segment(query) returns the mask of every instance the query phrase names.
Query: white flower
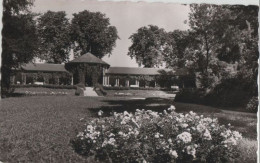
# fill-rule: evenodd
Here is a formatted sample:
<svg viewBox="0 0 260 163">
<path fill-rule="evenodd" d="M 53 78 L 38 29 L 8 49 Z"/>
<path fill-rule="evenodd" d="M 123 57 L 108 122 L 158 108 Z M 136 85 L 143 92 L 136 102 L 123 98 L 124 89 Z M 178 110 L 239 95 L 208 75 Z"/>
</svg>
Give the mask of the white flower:
<svg viewBox="0 0 260 163">
<path fill-rule="evenodd" d="M 176 137 L 181 140 L 185 143 L 187 143 L 191 142 L 192 138 L 191 134 L 187 132 L 184 132 L 180 134 Z"/>
<path fill-rule="evenodd" d="M 160 136 L 161 135 L 157 132 L 155 135 L 155 138 L 159 138 Z"/>
<path fill-rule="evenodd" d="M 122 125 L 126 124 L 125 120 L 122 120 L 121 123 Z"/>
<path fill-rule="evenodd" d="M 175 106 L 171 105 L 168 109 L 168 111 L 175 111 L 176 110 Z"/>
<path fill-rule="evenodd" d="M 101 110 L 98 112 L 98 116 L 102 116 L 103 115 L 103 111 Z"/>
<path fill-rule="evenodd" d="M 170 150 L 169 153 L 171 155 L 175 158 L 179 157 L 178 156 L 177 152 L 174 150 Z"/>
<path fill-rule="evenodd" d="M 242 135 L 238 132 L 237 131 L 233 131 L 233 135 L 236 140 L 242 139 Z"/>
<path fill-rule="evenodd" d="M 206 140 L 212 140 L 212 138 L 210 132 L 209 133 L 208 129 L 206 129 L 203 135 L 204 136 Z"/>
<path fill-rule="evenodd" d="M 184 123 L 180 125 L 182 126 L 180 127 L 184 128 L 188 127 L 188 124 Z"/>
<path fill-rule="evenodd" d="M 79 132 L 77 136 L 78 137 L 83 137 L 84 136 L 84 132 Z"/>
<path fill-rule="evenodd" d="M 224 144 L 229 145 L 237 145 L 237 143 L 236 139 L 233 138 L 235 137 L 232 137 L 228 139 L 223 142 Z"/>
<path fill-rule="evenodd" d="M 169 138 L 168 141 L 170 143 L 172 143 L 172 139 Z"/>
<path fill-rule="evenodd" d="M 87 131 L 91 133 L 92 133 L 94 129 L 92 125 L 88 125 L 87 127 Z"/>
<path fill-rule="evenodd" d="M 110 133 L 109 137 L 113 137 L 116 136 L 112 133 Z"/>
<path fill-rule="evenodd" d="M 196 157 L 195 153 L 196 155 L 196 149 L 192 146 L 187 146 L 186 151 L 187 149 L 187 154 L 191 155 L 195 158 Z"/>
<path fill-rule="evenodd" d="M 206 128 L 204 125 L 200 124 L 199 125 L 198 124 L 196 128 L 201 134 Z"/>
</svg>

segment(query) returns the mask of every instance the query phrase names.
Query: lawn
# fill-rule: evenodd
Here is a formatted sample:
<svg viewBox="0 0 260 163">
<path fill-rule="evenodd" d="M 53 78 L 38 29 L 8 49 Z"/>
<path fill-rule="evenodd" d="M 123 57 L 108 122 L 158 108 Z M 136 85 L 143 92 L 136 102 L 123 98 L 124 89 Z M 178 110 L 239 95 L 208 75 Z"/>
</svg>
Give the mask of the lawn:
<svg viewBox="0 0 260 163">
<path fill-rule="evenodd" d="M 82 129 L 83 123 L 80 118 L 90 119 L 96 116 L 96 112 L 102 109 L 108 117 L 111 111 L 115 111 L 120 112 L 125 110 L 132 111 L 136 109 L 148 109 L 160 111 L 167 108 L 169 105 L 174 104 L 172 100 L 153 98 L 149 98 L 145 100 L 137 99 L 129 99 L 129 97 L 99 97 L 93 98 L 87 97 L 65 96 L 34 96 L 30 97 L 14 97 L 0 100 L 0 126 L 1 130 L 0 139 L 0 161 L 9 162 L 87 162 L 87 160 L 74 152 L 69 141 L 76 136 L 77 132 Z M 226 124 L 231 123 L 235 129 L 241 132 L 244 138 L 240 143 L 241 157 L 237 159 L 237 162 L 256 162 L 256 157 L 257 143 L 256 139 L 257 135 L 256 130 L 257 117 L 256 114 L 221 110 L 217 108 L 193 104 L 175 103 L 178 112 L 186 112 L 193 111 L 206 116 L 211 116 L 219 118 L 220 123 Z"/>
</svg>

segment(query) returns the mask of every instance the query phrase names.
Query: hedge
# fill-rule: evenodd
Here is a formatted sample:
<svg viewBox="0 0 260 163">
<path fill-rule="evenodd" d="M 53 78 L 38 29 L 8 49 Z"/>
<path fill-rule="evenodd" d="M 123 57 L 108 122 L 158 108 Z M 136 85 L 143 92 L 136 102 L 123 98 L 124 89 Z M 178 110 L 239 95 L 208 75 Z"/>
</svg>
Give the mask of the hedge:
<svg viewBox="0 0 260 163">
<path fill-rule="evenodd" d="M 70 85 L 54 85 L 50 84 L 42 85 L 30 84 L 26 84 L 28 85 L 11 85 L 12 88 L 25 88 L 34 87 L 47 88 L 62 89 L 76 89 L 76 86 Z"/>
</svg>

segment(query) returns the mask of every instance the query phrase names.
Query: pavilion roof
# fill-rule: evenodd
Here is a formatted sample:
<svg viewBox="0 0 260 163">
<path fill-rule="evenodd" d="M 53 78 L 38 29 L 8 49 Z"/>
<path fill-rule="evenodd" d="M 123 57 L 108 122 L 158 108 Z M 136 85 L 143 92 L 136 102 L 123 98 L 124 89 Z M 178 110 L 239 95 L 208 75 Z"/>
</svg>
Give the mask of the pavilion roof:
<svg viewBox="0 0 260 163">
<path fill-rule="evenodd" d="M 110 66 L 109 65 L 109 64 L 105 62 L 101 59 L 100 59 L 92 54 L 90 53 L 86 53 L 88 54 L 85 54 L 76 58 L 68 63 L 90 63 L 101 64 Z"/>
</svg>

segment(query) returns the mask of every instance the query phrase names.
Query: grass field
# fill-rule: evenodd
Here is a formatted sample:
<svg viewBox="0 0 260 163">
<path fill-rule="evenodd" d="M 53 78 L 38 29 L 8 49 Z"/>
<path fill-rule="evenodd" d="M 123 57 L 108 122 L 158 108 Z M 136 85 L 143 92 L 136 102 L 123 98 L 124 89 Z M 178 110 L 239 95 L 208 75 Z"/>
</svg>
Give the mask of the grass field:
<svg viewBox="0 0 260 163">
<path fill-rule="evenodd" d="M 119 112 L 124 110 L 133 111 L 138 108 L 141 109 L 148 109 L 161 111 L 173 103 L 173 101 L 164 99 L 154 98 L 149 98 L 145 100 L 131 99 L 127 97 L 99 97 L 95 98 L 70 96 L 34 96 L 30 97 L 15 97 L 0 100 L 0 161 L 7 162 L 83 162 L 88 161 L 74 152 L 69 141 L 76 136 L 77 131 L 81 130 L 82 126 L 81 118 L 90 119 L 96 116 L 96 112 L 102 109 L 108 116 L 110 111 L 115 111 Z M 218 117 L 220 122 L 224 124 L 231 123 L 237 131 L 242 132 L 244 139 L 240 143 L 241 156 L 237 160 L 237 162 L 256 162 L 256 157 L 257 143 L 256 139 L 257 135 L 256 130 L 257 117 L 256 114 L 221 110 L 217 108 L 193 104 L 175 103 L 178 112 L 186 112 L 193 111 L 206 116 Z"/>
</svg>

